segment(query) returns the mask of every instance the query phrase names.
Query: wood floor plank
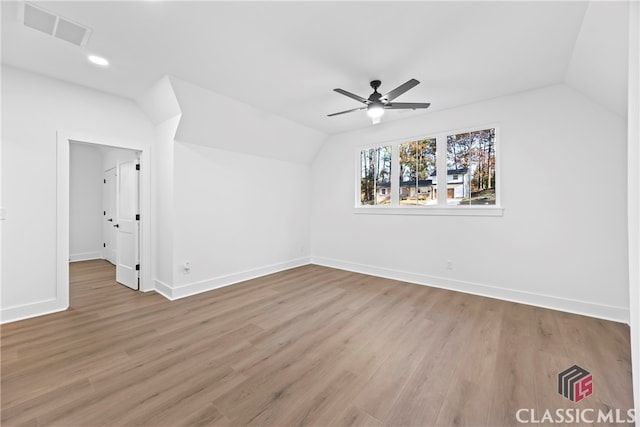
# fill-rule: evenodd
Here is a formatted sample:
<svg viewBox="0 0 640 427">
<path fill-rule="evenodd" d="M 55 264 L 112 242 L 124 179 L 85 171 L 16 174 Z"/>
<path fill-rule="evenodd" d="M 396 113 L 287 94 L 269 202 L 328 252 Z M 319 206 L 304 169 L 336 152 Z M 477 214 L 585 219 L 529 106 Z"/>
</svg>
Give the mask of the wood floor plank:
<svg viewBox="0 0 640 427">
<path fill-rule="evenodd" d="M 550 310 L 539 308 L 533 308 L 532 313 L 533 318 L 531 323 L 533 330 L 533 338 L 532 342 L 535 346 L 536 350 L 560 356 L 567 355 L 564 341 L 560 329 L 558 315 Z"/>
<path fill-rule="evenodd" d="M 325 386 L 319 391 L 313 391 L 307 394 L 312 398 L 305 398 L 302 404 L 297 405 L 290 410 L 288 415 L 284 416 L 278 423 L 279 425 L 294 426 L 328 426 L 332 425 L 336 413 L 341 413 L 346 410 L 365 382 L 361 376 L 348 371 L 343 371 L 329 381 L 324 382 Z"/>
<path fill-rule="evenodd" d="M 474 320 L 475 329 L 467 344 L 468 348 L 474 348 L 474 353 L 464 352 L 459 358 L 454 377 L 457 381 L 452 381 L 436 420 L 436 425 L 460 425 L 473 426 L 485 423 L 489 411 L 498 354 L 496 350 L 499 346 L 501 325 L 503 319 L 502 306 L 500 302 L 484 299 L 478 305 Z"/>
<path fill-rule="evenodd" d="M 233 425 L 230 420 L 223 416 L 213 404 L 210 404 L 194 410 L 192 414 L 188 415 L 174 424 L 175 426 L 196 427 L 229 427 Z"/>
<path fill-rule="evenodd" d="M 379 420 L 371 416 L 357 407 L 352 405 L 347 408 L 343 413 L 339 415 L 331 422 L 330 426 L 341 427 L 378 427 L 382 426 L 382 422 Z"/>
<path fill-rule="evenodd" d="M 424 345 L 424 338 L 435 325 L 432 321 L 421 319 L 420 323 L 403 331 L 401 338 L 391 354 L 371 377 L 367 381 L 355 400 L 358 410 L 363 411 L 378 420 L 385 419 L 406 383 L 426 354 L 427 350 Z"/>
<path fill-rule="evenodd" d="M 497 358 L 492 381 L 493 387 L 486 425 L 493 426 L 508 426 L 517 424 L 516 413 L 520 408 L 535 408 L 537 404 L 535 388 L 535 375 L 528 369 L 535 365 L 536 352 L 532 350 L 532 346 L 526 344 L 531 341 L 531 316 L 532 308 L 521 304 L 504 303 L 504 316 L 501 324 L 499 341 L 496 348 Z"/>
<path fill-rule="evenodd" d="M 385 425 L 418 426 L 435 425 L 438 413 L 452 381 L 456 381 L 454 374 L 460 357 L 466 351 L 465 344 L 470 338 L 473 333 L 473 328 L 471 323 L 457 321 L 453 319 L 446 323 L 441 321 L 427 339 L 425 344 L 429 350 L 406 384 L 383 422 Z"/>
<path fill-rule="evenodd" d="M 102 260 L 70 264 L 70 310 L 1 326 L 1 420 L 3 426 L 235 426 L 250 425 L 281 426 L 416 426 L 449 425 L 513 426 L 518 408 L 534 408 L 537 412 L 555 408 L 629 409 L 632 404 L 629 335 L 626 325 L 313 265 L 305 266 L 171 302 L 156 294 L 135 292 L 114 282 L 114 266 Z M 557 394 L 557 374 L 574 363 L 588 369 L 594 376 L 594 394 L 576 404 Z"/>
<path fill-rule="evenodd" d="M 64 386 L 42 392 L 38 394 L 34 397 L 12 405 L 3 401 L 2 416 L 3 422 L 11 420 L 11 424 L 20 424 L 24 421 L 37 420 L 38 416 L 43 414 L 48 408 L 57 407 L 64 405 L 71 400 L 75 400 L 92 393 L 92 387 L 90 382 L 87 378 L 70 383 Z"/>
</svg>

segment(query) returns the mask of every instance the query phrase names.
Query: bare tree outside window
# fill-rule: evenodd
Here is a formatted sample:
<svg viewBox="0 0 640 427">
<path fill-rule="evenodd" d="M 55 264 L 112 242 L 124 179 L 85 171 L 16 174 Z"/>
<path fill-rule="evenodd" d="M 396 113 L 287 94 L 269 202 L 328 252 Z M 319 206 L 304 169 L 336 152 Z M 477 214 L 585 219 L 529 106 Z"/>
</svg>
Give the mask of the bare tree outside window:
<svg viewBox="0 0 640 427">
<path fill-rule="evenodd" d="M 391 153 L 392 151 L 391 146 L 384 146 L 362 150 L 360 154 L 361 176 L 360 182 L 361 202 L 362 205 L 391 205 Z"/>
<path fill-rule="evenodd" d="M 496 170 L 495 147 L 495 128 L 451 135 L 447 135 L 447 205 L 496 205 Z"/>
<path fill-rule="evenodd" d="M 436 169 L 436 138 L 405 142 L 399 146 L 400 203 L 400 205 L 431 205 L 437 203 L 435 187 L 435 183 L 432 176 Z"/>
</svg>

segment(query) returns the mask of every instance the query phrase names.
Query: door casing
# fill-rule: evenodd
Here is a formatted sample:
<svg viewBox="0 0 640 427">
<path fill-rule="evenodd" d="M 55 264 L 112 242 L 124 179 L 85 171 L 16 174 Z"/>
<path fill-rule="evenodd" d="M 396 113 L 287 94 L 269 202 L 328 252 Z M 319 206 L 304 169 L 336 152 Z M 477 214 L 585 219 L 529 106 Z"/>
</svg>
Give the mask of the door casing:
<svg viewBox="0 0 640 427">
<path fill-rule="evenodd" d="M 57 156 L 56 203 L 56 228 L 57 232 L 56 243 L 56 296 L 51 312 L 66 310 L 69 306 L 69 193 L 70 143 L 75 142 L 135 150 L 140 152 L 140 279 L 140 291 L 147 291 L 154 290 L 152 278 L 153 260 L 151 252 L 152 244 L 151 221 L 151 171 L 150 146 L 139 141 L 64 130 L 58 130 L 56 135 L 57 143 L 56 151 Z"/>
<path fill-rule="evenodd" d="M 103 254 L 103 258 L 115 265 L 116 261 L 116 244 L 115 233 L 113 225 L 116 212 L 116 190 L 115 186 L 116 172 L 116 168 L 114 167 L 104 172 L 103 177 L 104 181 L 103 194 L 103 236 L 104 243 Z"/>
</svg>

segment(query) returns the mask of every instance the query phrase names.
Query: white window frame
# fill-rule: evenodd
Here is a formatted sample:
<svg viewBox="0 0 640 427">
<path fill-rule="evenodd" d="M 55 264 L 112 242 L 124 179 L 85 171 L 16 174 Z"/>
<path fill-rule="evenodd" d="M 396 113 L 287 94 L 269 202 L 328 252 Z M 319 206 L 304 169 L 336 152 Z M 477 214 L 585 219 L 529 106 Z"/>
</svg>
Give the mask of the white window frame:
<svg viewBox="0 0 640 427">
<path fill-rule="evenodd" d="M 503 216 L 504 209 L 501 198 L 502 178 L 501 180 L 502 171 L 500 155 L 501 151 L 500 142 L 501 132 L 498 124 L 494 123 L 457 129 L 426 133 L 419 136 L 405 138 L 358 146 L 355 153 L 355 202 L 353 211 L 357 214 L 396 215 L 416 215 L 465 216 Z M 496 204 L 484 206 L 476 205 L 447 205 L 447 136 L 492 128 L 495 129 L 496 194 Z M 399 147 L 401 143 L 436 138 L 437 188 L 437 205 L 399 205 L 399 179 L 398 175 L 399 167 Z M 361 175 L 360 154 L 362 150 L 391 145 L 392 150 L 391 177 L 391 206 L 361 205 Z"/>
</svg>

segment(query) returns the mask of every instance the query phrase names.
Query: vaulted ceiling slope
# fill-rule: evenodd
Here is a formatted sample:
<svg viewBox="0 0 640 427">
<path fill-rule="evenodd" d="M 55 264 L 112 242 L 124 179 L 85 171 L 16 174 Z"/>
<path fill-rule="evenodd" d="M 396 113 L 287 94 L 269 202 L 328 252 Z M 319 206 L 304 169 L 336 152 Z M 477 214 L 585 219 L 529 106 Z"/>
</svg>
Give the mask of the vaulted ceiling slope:
<svg viewBox="0 0 640 427">
<path fill-rule="evenodd" d="M 395 120 L 553 84 L 565 82 L 620 115 L 626 115 L 626 3 L 546 2 L 309 2 L 150 2 L 38 1 L 33 3 L 92 29 L 87 45 L 83 48 L 28 28 L 18 22 L 19 2 L 5 1 L 2 6 L 2 63 L 134 99 L 168 75 L 329 135 L 372 125 L 365 115 L 356 113 L 330 118 L 326 114 L 359 106 L 357 102 L 331 91 L 336 86 L 366 97 L 370 92 L 369 80 L 382 79 L 381 91 L 387 91 L 414 77 L 422 83 L 397 99 L 405 102 L 427 101 L 433 104 L 428 111 L 388 111 L 383 121 Z M 110 67 L 99 68 L 87 62 L 86 54 L 98 54 L 110 60 Z"/>
<path fill-rule="evenodd" d="M 588 5 L 583 22 L 576 41 L 565 77 L 566 83 L 580 91 L 612 112 L 626 119 L 627 113 L 628 77 L 629 15 L 629 4 L 625 2 L 592 2 Z"/>
</svg>

